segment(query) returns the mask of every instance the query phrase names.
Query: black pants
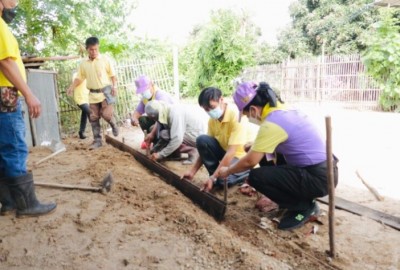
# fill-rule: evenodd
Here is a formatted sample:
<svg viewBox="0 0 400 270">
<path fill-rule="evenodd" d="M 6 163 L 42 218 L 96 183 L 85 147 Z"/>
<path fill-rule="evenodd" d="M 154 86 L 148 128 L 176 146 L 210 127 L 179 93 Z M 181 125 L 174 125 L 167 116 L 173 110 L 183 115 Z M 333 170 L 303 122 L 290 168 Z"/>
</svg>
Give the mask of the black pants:
<svg viewBox="0 0 400 270">
<path fill-rule="evenodd" d="M 220 145 L 218 141 L 214 138 L 204 134 L 197 137 L 196 142 L 196 146 L 203 164 L 206 168 L 209 174 L 212 175 L 218 167 L 220 162 L 223 158 L 225 156 L 226 152 Z M 244 181 L 250 171 L 246 171 L 229 175 L 227 178 L 228 187 Z M 219 186 L 223 186 L 223 180 L 218 178 L 216 185 Z M 237 163 L 239 159 L 235 157 L 231 160 L 231 165 Z"/>
<path fill-rule="evenodd" d="M 257 168 L 251 170 L 248 179 L 250 185 L 263 194 L 278 204 L 281 208 L 285 208 L 291 210 L 304 210 L 309 208 L 312 204 L 315 198 L 322 197 L 328 194 L 327 167 L 326 161 L 318 164 L 301 168 L 288 165 L 268 166 L 264 166 Z M 338 175 L 337 160 L 335 157 L 334 164 L 334 173 L 335 187 L 338 182 Z"/>
<path fill-rule="evenodd" d="M 87 120 L 89 119 L 90 113 L 90 108 L 89 104 L 85 103 L 77 106 L 81 109 L 81 113 L 80 126 L 79 132 L 84 133 L 84 132 L 86 128 Z"/>
<path fill-rule="evenodd" d="M 142 130 L 147 132 L 149 134 L 152 130 L 153 127 L 156 122 L 148 117 L 149 116 L 140 116 L 138 120 L 139 120 L 139 124 Z"/>
</svg>

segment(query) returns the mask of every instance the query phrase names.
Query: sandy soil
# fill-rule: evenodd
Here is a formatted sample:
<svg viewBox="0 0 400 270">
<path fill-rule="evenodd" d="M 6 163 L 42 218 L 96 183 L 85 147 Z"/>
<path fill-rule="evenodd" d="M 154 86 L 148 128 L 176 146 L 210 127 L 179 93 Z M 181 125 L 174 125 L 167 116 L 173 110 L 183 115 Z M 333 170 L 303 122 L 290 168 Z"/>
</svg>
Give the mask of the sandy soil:
<svg viewBox="0 0 400 270">
<path fill-rule="evenodd" d="M 65 138 L 66 151 L 38 166 L 34 171 L 36 181 L 98 186 L 108 170 L 112 171 L 114 182 L 112 191 L 105 195 L 95 192 L 37 187 L 37 195 L 43 201 L 56 201 L 58 205 L 57 211 L 50 215 L 36 218 L 18 219 L 12 216 L 0 217 L 0 269 L 338 269 L 400 269 L 400 232 L 370 219 L 354 215 L 344 211 L 336 210 L 336 247 L 338 257 L 332 261 L 327 256 L 325 251 L 329 249 L 327 205 L 319 204 L 325 213 L 319 223 L 312 223 L 292 232 L 277 231 L 272 220 L 265 219 L 267 226 L 263 229 L 258 226 L 262 217 L 268 216 L 254 208 L 257 198 L 240 194 L 237 187 L 230 188 L 228 196 L 228 210 L 224 221 L 217 222 L 195 205 L 186 197 L 136 161 L 129 154 L 121 152 L 108 145 L 93 151 L 88 150 L 91 139 L 81 140 L 74 138 Z M 380 203 L 367 191 L 350 187 L 343 182 L 337 189 L 337 195 L 390 214 L 400 215 L 400 201 L 388 197 Z M 137 129 L 127 128 L 121 132 L 127 144 L 135 145 L 143 139 Z M 51 153 L 47 148 L 39 147 L 31 150 L 28 165 L 32 169 L 34 162 Z M 181 175 L 187 168 L 177 162 L 166 162 L 163 164 Z M 199 184 L 206 174 L 202 170 L 194 181 Z M 308 234 L 313 226 L 318 226 L 317 234 Z M 222 197 L 222 192 L 216 192 L 216 196 Z"/>
</svg>

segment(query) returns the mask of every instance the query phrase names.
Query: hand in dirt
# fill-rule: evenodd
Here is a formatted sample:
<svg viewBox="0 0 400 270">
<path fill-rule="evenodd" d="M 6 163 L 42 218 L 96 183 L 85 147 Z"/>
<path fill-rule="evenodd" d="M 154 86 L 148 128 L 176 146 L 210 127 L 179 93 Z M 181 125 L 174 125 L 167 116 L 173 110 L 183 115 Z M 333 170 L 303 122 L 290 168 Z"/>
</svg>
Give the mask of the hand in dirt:
<svg viewBox="0 0 400 270">
<path fill-rule="evenodd" d="M 185 172 L 181 178 L 182 179 L 186 179 L 192 181 L 194 177 L 194 173 L 190 171 L 186 172 Z"/>
<path fill-rule="evenodd" d="M 250 149 L 251 148 L 253 143 L 249 142 L 250 143 L 246 143 L 243 147 L 245 152 L 247 153 Z"/>
<path fill-rule="evenodd" d="M 139 122 L 138 119 L 132 117 L 131 120 L 132 127 L 133 126 L 139 126 Z"/>
<path fill-rule="evenodd" d="M 151 154 L 150 158 L 152 159 L 150 160 L 157 161 L 161 159 L 159 154 L 156 152 L 152 154 Z"/>
<path fill-rule="evenodd" d="M 209 178 L 208 177 L 207 181 L 206 181 L 201 189 L 201 191 L 208 192 L 212 190 L 213 186 L 213 180 Z"/>
<path fill-rule="evenodd" d="M 229 175 L 228 173 L 229 167 L 221 167 L 218 172 L 218 177 L 224 179 L 226 179 Z"/>
</svg>

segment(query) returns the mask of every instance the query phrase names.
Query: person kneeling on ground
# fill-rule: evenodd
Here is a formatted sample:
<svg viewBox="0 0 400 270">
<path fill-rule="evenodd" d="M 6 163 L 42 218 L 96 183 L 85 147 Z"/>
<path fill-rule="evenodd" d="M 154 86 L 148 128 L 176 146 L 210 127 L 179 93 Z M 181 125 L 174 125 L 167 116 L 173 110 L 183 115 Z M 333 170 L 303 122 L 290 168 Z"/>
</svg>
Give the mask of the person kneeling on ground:
<svg viewBox="0 0 400 270">
<path fill-rule="evenodd" d="M 150 151 L 151 155 L 151 159 L 159 161 L 168 157 L 173 158 L 180 155 L 182 153 L 187 153 L 189 156 L 188 160 L 184 161 L 184 164 L 191 164 L 197 159 L 198 153 L 196 149 L 196 139 L 199 135 L 204 134 L 205 128 L 201 114 L 195 113 L 192 108 L 181 104 L 172 105 L 161 101 L 154 100 L 147 103 L 145 107 L 145 111 L 149 118 L 157 122 L 157 130 L 152 129 L 152 132 L 145 137 L 145 142 L 149 147 L 156 137 L 158 141 Z"/>
<path fill-rule="evenodd" d="M 175 103 L 175 101 L 171 95 L 165 91 L 158 88 L 150 78 L 144 75 L 140 75 L 135 81 L 136 89 L 136 95 L 141 95 L 141 99 L 132 115 L 131 120 L 131 124 L 134 126 L 139 126 L 145 134 L 150 134 L 153 129 L 157 130 L 157 126 L 155 121 L 151 120 L 145 113 L 145 106 L 149 101 L 154 100 L 164 101 L 165 102 L 171 104 Z"/>
<path fill-rule="evenodd" d="M 239 110 L 245 115 L 249 117 L 249 121 L 260 124 L 259 131 L 250 151 L 234 165 L 221 168 L 219 176 L 225 178 L 232 174 L 250 169 L 248 183 L 260 192 L 278 204 L 281 209 L 287 209 L 279 224 L 277 229 L 288 230 L 298 228 L 307 222 L 314 216 L 319 214 L 319 208 L 314 199 L 327 195 L 328 191 L 326 152 L 325 142 L 321 137 L 316 128 L 305 115 L 296 110 L 286 109 L 276 94 L 267 84 L 262 82 L 258 85 L 247 82 L 238 86 L 233 96 L 235 102 Z M 283 155 L 287 165 L 253 167 L 265 157 L 275 152 Z M 334 170 L 335 186 L 337 185 L 338 177 L 337 160 L 334 156 Z"/>
<path fill-rule="evenodd" d="M 244 150 L 244 144 L 253 139 L 248 137 L 250 128 L 244 118 L 242 122 L 238 122 L 239 114 L 237 108 L 225 102 L 220 89 L 213 87 L 209 87 L 202 90 L 198 98 L 198 103 L 210 117 L 208 124 L 208 134 L 200 135 L 196 140 L 196 144 L 199 155 L 193 167 L 181 177 L 191 180 L 201 167 L 204 164 L 210 176 L 204 184 L 203 191 L 210 191 L 214 186 L 223 187 L 223 179 L 218 179 L 217 176 L 220 168 L 224 166 L 228 166 L 235 163 L 246 154 Z M 227 179 L 228 187 L 244 181 L 250 171 L 246 171 L 229 175 Z"/>
</svg>

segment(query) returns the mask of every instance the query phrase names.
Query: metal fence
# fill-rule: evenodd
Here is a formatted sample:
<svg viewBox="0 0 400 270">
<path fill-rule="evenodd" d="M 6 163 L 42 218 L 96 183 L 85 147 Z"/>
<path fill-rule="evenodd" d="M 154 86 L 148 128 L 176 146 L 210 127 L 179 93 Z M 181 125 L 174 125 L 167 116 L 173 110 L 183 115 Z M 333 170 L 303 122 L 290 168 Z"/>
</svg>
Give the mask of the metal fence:
<svg viewBox="0 0 400 270">
<path fill-rule="evenodd" d="M 163 90 L 173 92 L 173 77 L 172 66 L 163 58 L 153 58 L 144 60 L 128 60 L 117 62 L 115 66 L 118 83 L 118 92 L 117 101 L 115 105 L 115 112 L 114 114 L 118 124 L 122 124 L 125 119 L 129 118 L 129 113 L 134 110 L 139 101 L 139 97 L 135 93 L 136 90 L 134 82 L 137 77 L 143 74 L 147 75 Z M 66 133 L 76 132 L 79 128 L 80 116 L 80 110 L 75 103 L 72 98 L 66 95 L 66 90 L 72 81 L 72 75 L 79 64 L 79 61 L 72 61 L 58 68 L 58 77 L 57 81 L 58 87 L 62 131 Z"/>
<path fill-rule="evenodd" d="M 359 55 L 334 56 L 323 56 L 312 58 L 286 61 L 280 64 L 261 66 L 245 69 L 241 76 L 243 80 L 267 81 L 273 88 L 280 92 L 282 99 L 291 103 L 301 103 L 306 102 L 335 104 L 345 108 L 357 109 L 380 110 L 379 102 L 380 90 L 377 83 L 370 77 L 366 74 L 364 66 Z"/>
</svg>

